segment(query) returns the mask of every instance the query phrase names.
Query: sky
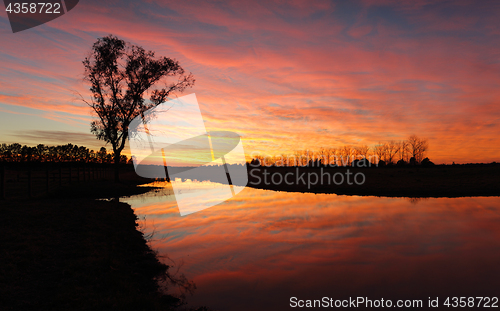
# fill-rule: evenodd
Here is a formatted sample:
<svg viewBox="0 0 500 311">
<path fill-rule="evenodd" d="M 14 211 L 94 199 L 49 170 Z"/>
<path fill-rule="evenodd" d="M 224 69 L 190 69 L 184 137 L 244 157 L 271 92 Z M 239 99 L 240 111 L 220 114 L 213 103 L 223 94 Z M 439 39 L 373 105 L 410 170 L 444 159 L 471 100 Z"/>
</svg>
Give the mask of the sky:
<svg viewBox="0 0 500 311">
<path fill-rule="evenodd" d="M 500 3 L 496 1 L 301 1 L 103 1 L 82 0 L 72 11 L 43 25 L 13 34 L 5 11 L 0 9 L 0 143 L 42 144 L 53 145 L 71 143 L 97 149 L 105 144 L 90 134 L 91 110 L 78 96 L 89 97 L 89 88 L 83 78 L 83 61 L 96 39 L 111 34 L 163 56 L 177 59 L 185 70 L 192 73 L 196 80 L 195 86 L 178 95 L 196 94 L 207 130 L 233 131 L 241 135 L 246 154 L 257 152 L 270 155 L 291 154 L 296 150 L 347 145 L 374 145 L 380 142 L 405 139 L 413 133 L 429 140 L 428 156 L 437 164 L 500 161 Z"/>
</svg>

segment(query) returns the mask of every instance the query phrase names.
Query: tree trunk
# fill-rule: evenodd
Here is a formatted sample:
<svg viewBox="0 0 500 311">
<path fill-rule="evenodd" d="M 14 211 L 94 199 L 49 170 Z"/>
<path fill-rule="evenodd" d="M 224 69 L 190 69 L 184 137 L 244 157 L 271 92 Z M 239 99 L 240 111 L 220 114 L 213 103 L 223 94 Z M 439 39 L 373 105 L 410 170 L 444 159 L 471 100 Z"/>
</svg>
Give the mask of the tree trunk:
<svg viewBox="0 0 500 311">
<path fill-rule="evenodd" d="M 118 183 L 119 181 L 119 175 L 120 157 L 120 152 L 115 152 L 114 157 L 114 166 L 115 170 L 114 175 L 114 179 L 115 183 Z"/>
</svg>

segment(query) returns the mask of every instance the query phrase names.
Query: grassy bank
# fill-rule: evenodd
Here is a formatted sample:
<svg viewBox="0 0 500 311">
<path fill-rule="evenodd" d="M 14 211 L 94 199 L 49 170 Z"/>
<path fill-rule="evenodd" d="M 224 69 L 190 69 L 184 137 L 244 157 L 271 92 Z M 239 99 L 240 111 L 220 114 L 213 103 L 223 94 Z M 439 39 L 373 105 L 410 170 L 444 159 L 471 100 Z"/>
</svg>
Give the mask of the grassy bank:
<svg viewBox="0 0 500 311">
<path fill-rule="evenodd" d="M 137 230 L 136 217 L 129 205 L 115 201 L 96 201 L 95 198 L 129 195 L 150 190 L 135 187 L 136 181 L 130 180 L 121 184 L 99 182 L 77 186 L 65 187 L 56 193 L 37 199 L 0 201 L 0 210 L 3 216 L 0 228 L 0 244 L 2 248 L 0 255 L 0 310 L 171 310 L 179 303 L 178 299 L 163 293 L 156 280 L 167 278 L 169 267 L 160 262 L 154 252 L 149 247 L 141 232 Z"/>
<path fill-rule="evenodd" d="M 351 167 L 347 168 L 281 167 L 248 167 L 249 175 L 248 186 L 256 188 L 283 191 L 344 194 L 349 195 L 362 195 L 400 197 L 451 197 L 474 196 L 500 196 L 500 165 L 444 165 L 429 167 L 415 167 L 355 168 Z M 358 183 L 364 180 L 364 184 L 356 184 L 354 178 L 356 174 Z M 349 175 L 352 184 L 348 184 L 347 175 Z M 288 174 L 288 184 L 283 177 Z M 332 179 L 336 173 L 336 184 Z M 284 179 L 279 183 L 281 175 Z M 316 176 L 320 179 L 316 183 Z M 343 177 L 344 182 L 340 183 Z"/>
</svg>

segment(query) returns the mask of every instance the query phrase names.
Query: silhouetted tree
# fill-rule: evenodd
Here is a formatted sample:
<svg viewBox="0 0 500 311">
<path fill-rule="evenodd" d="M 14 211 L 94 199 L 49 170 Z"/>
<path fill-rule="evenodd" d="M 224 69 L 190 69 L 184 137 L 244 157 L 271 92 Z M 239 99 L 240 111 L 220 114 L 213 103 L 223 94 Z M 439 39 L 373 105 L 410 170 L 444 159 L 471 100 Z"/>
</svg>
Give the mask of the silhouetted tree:
<svg viewBox="0 0 500 311">
<path fill-rule="evenodd" d="M 55 146 L 47 146 L 40 144 L 35 147 L 25 146 L 27 145 L 22 146 L 18 143 L 9 145 L 5 144 L 0 144 L 0 161 L 7 162 L 78 162 L 89 163 L 93 162 L 106 163 L 111 163 L 113 159 L 113 155 L 107 153 L 106 148 L 103 147 L 97 154 L 93 151 L 89 151 L 89 149 L 83 146 L 76 146 L 71 144 Z M 127 157 L 123 154 L 120 162 L 127 163 Z"/>
<path fill-rule="evenodd" d="M 409 161 L 409 164 L 412 165 L 412 166 L 417 164 L 417 161 L 415 157 L 411 157 Z"/>
<path fill-rule="evenodd" d="M 393 140 L 390 140 L 386 145 L 386 160 L 387 164 L 391 164 L 392 165 L 396 156 L 399 151 L 399 144 Z"/>
<path fill-rule="evenodd" d="M 398 161 L 396 165 L 399 166 L 405 166 L 407 163 L 402 159 L 398 160 Z"/>
<path fill-rule="evenodd" d="M 357 159 L 353 161 L 352 166 L 355 167 L 363 168 L 364 167 L 371 167 L 371 165 L 370 161 L 366 158 L 361 158 L 363 159 Z"/>
<path fill-rule="evenodd" d="M 363 158 L 368 158 L 369 150 L 370 150 L 369 146 L 365 145 L 363 145 L 355 148 L 356 150 L 357 155 L 362 157 Z"/>
<path fill-rule="evenodd" d="M 383 160 L 385 157 L 385 151 L 386 149 L 384 144 L 379 143 L 379 144 L 374 147 L 374 152 L 378 162 Z M 385 161 L 384 164 L 385 166 Z"/>
<path fill-rule="evenodd" d="M 250 165 L 256 167 L 261 165 L 259 164 L 261 164 L 259 159 L 255 158 L 250 162 Z"/>
<path fill-rule="evenodd" d="M 415 135 L 411 135 L 408 140 L 408 141 L 410 152 L 412 156 L 415 160 L 417 164 L 421 162 L 425 154 L 425 153 L 428 149 L 428 142 L 426 139 L 422 139 L 418 137 Z"/>
<path fill-rule="evenodd" d="M 332 157 L 335 165 L 336 163 L 336 148 L 327 148 L 326 151 L 326 157 L 327 155 L 326 163 L 324 164 L 330 165 L 332 162 Z"/>
<path fill-rule="evenodd" d="M 115 176 L 115 181 L 118 181 L 118 165 L 121 159 L 121 153 L 125 146 L 128 136 L 128 129 L 131 121 L 136 117 L 142 114 L 147 110 L 165 102 L 170 94 L 175 91 L 183 92 L 185 88 L 193 86 L 195 80 L 191 74 L 186 75 L 184 70 L 175 59 L 164 57 L 156 57 L 154 51 L 147 51 L 141 47 L 130 44 L 112 35 L 98 39 L 94 44 L 89 56 L 84 59 L 83 63 L 85 70 L 85 78 L 90 84 L 90 90 L 92 94 L 90 101 L 83 100 L 93 109 L 98 118 L 91 123 L 91 132 L 95 134 L 98 139 L 108 142 L 112 145 L 116 167 Z M 157 84 L 163 83 L 166 87 L 150 90 Z M 169 78 L 174 78 L 174 82 L 169 83 L 165 80 Z M 149 101 L 145 97 L 145 92 L 150 92 Z"/>
<path fill-rule="evenodd" d="M 296 150 L 292 155 L 282 154 L 279 156 L 256 156 L 255 159 L 259 159 L 261 164 L 268 166 L 274 165 L 279 166 L 346 166 L 350 165 L 358 167 L 369 167 L 373 164 L 378 164 L 378 166 L 391 166 L 395 164 L 399 166 L 420 164 L 424 155 L 428 148 L 428 143 L 426 139 L 420 139 L 416 135 L 412 135 L 408 140 L 398 141 L 391 140 L 385 143 L 379 143 L 371 148 L 366 145 L 354 146 L 346 145 L 335 148 L 331 148 L 321 147 L 316 151 L 308 149 L 302 150 Z"/>
<path fill-rule="evenodd" d="M 431 162 L 429 158 L 426 158 L 422 160 L 421 163 L 422 166 L 434 166 L 434 163 L 432 161 Z"/>
<path fill-rule="evenodd" d="M 408 151 L 409 145 L 408 141 L 407 141 L 404 140 L 399 142 L 399 147 L 398 149 L 400 157 L 400 160 L 402 160 L 406 163 L 408 160 L 408 155 L 409 149 Z"/>
<path fill-rule="evenodd" d="M 354 157 L 354 149 L 349 145 L 345 145 L 339 150 L 340 160 L 340 165 L 345 166 L 349 165 Z"/>
</svg>

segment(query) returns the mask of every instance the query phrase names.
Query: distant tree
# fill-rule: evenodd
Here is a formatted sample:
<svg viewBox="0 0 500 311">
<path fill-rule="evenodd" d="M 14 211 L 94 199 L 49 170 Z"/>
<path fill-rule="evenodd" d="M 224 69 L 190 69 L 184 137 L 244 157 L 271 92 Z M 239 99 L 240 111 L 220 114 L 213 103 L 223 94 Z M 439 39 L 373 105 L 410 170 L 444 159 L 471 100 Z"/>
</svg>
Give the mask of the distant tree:
<svg viewBox="0 0 500 311">
<path fill-rule="evenodd" d="M 172 92 L 181 92 L 193 85 L 195 81 L 191 73 L 186 75 L 184 70 L 175 59 L 164 57 L 156 57 L 154 51 L 147 51 L 141 47 L 130 44 L 112 35 L 97 39 L 93 46 L 89 56 L 84 59 L 85 79 L 90 83 L 91 99 L 88 101 L 82 98 L 95 112 L 97 119 L 91 123 L 91 132 L 95 134 L 97 138 L 111 144 L 113 150 L 116 167 L 115 174 L 115 181 L 119 180 L 118 165 L 121 160 L 121 153 L 125 146 L 128 136 L 128 129 L 132 120 L 149 109 L 165 102 Z M 151 89 L 158 84 L 166 85 L 161 88 Z M 149 101 L 145 97 L 146 92 L 150 92 Z M 167 82 L 170 77 L 175 82 Z"/>
<path fill-rule="evenodd" d="M 401 159 L 395 164 L 398 166 L 405 166 L 407 163 L 402 159 Z"/>
<path fill-rule="evenodd" d="M 288 166 L 290 165 L 289 161 L 289 157 L 285 154 L 282 154 L 280 157 L 280 162 L 281 166 Z"/>
<path fill-rule="evenodd" d="M 368 154 L 370 149 L 370 147 L 366 145 L 363 145 L 356 148 L 357 152 L 358 155 L 365 159 L 368 158 Z"/>
<path fill-rule="evenodd" d="M 107 153 L 106 148 L 103 147 L 97 154 L 93 151 L 89 151 L 89 149 L 83 146 L 77 146 L 70 144 L 55 146 L 47 146 L 40 144 L 34 147 L 24 145 L 22 146 L 16 143 L 17 144 L 0 144 L 0 161 L 13 162 L 78 162 L 89 163 L 93 162 L 112 163 L 113 155 Z M 125 158 L 122 157 L 122 162 L 126 162 Z"/>
<path fill-rule="evenodd" d="M 250 163 L 251 166 L 256 167 L 261 165 L 261 163 L 259 159 L 258 158 L 254 158 Z"/>
<path fill-rule="evenodd" d="M 338 160 L 338 149 L 336 148 L 329 148 L 329 153 L 328 164 L 330 164 L 332 166 L 337 166 Z"/>
<path fill-rule="evenodd" d="M 320 160 L 322 164 L 326 164 L 328 162 L 327 159 L 329 155 L 329 152 L 327 148 L 322 148 L 324 147 L 320 148 L 318 152 L 317 153 L 317 159 L 319 159 Z"/>
<path fill-rule="evenodd" d="M 40 144 L 38 145 L 37 145 L 34 151 L 35 151 L 35 154 L 38 162 L 39 160 L 40 162 L 46 160 L 46 153 L 48 150 L 48 149 L 45 145 L 41 144 Z"/>
<path fill-rule="evenodd" d="M 386 145 L 386 160 L 387 164 L 393 164 L 396 156 L 399 151 L 399 144 L 393 140 L 390 140 Z"/>
<path fill-rule="evenodd" d="M 415 157 L 411 157 L 409 161 L 409 164 L 413 166 L 414 165 L 418 164 L 416 159 Z"/>
<path fill-rule="evenodd" d="M 340 150 L 340 161 L 342 166 L 346 166 L 350 164 L 353 161 L 351 161 L 354 156 L 354 152 L 355 150 L 349 145 L 344 145 L 346 146 L 342 146 Z"/>
<path fill-rule="evenodd" d="M 399 154 L 399 158 L 405 162 L 408 162 L 409 143 L 405 140 L 403 140 L 399 142 L 399 149 L 398 147 Z"/>
<path fill-rule="evenodd" d="M 120 159 L 120 163 L 125 164 L 127 164 L 128 160 L 127 156 L 125 155 L 121 155 Z"/>
<path fill-rule="evenodd" d="M 308 150 L 302 150 L 302 154 L 300 158 L 300 165 L 303 166 L 307 166 L 308 163 L 310 159 L 310 151 Z"/>
<path fill-rule="evenodd" d="M 383 160 L 385 157 L 385 153 L 386 147 L 385 149 L 385 144 L 382 144 L 380 143 L 374 147 L 374 151 L 376 158 L 377 164 L 379 161 L 383 161 Z M 385 161 L 384 164 L 385 166 Z"/>
<path fill-rule="evenodd" d="M 332 157 L 334 160 L 334 165 L 336 162 L 335 158 L 336 152 L 336 148 L 326 148 L 326 158 L 325 165 L 329 165 L 332 164 Z"/>
<path fill-rule="evenodd" d="M 97 153 L 97 157 L 99 162 L 104 163 L 105 163 L 106 158 L 107 154 L 107 151 L 105 147 L 101 147 L 99 151 Z"/>
<path fill-rule="evenodd" d="M 32 159 L 34 153 L 34 149 L 36 148 L 29 147 L 25 145 L 21 149 L 21 160 L 24 162 L 30 162 Z"/>
<path fill-rule="evenodd" d="M 411 135 L 408 140 L 408 141 L 410 152 L 412 156 L 417 164 L 421 162 L 424 157 L 425 154 L 428 149 L 428 142 L 426 139 L 422 139 L 418 137 L 415 135 Z"/>
<path fill-rule="evenodd" d="M 431 161 L 430 160 L 430 159 L 426 157 L 426 158 L 421 161 L 421 165 L 424 166 L 434 166 L 435 164 Z"/>
<path fill-rule="evenodd" d="M 363 159 L 357 159 L 353 161 L 352 166 L 355 167 L 363 168 L 364 167 L 371 167 L 371 165 L 370 161 L 366 158 L 361 158 Z"/>
<path fill-rule="evenodd" d="M 301 165 L 301 161 L 302 153 L 300 150 L 296 150 L 295 152 L 294 150 L 293 161 L 294 162 L 293 165 L 295 166 L 299 166 Z"/>
</svg>

